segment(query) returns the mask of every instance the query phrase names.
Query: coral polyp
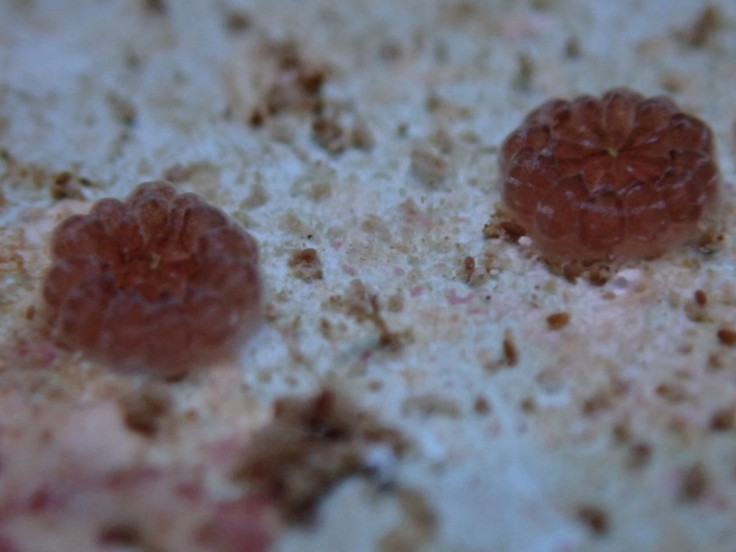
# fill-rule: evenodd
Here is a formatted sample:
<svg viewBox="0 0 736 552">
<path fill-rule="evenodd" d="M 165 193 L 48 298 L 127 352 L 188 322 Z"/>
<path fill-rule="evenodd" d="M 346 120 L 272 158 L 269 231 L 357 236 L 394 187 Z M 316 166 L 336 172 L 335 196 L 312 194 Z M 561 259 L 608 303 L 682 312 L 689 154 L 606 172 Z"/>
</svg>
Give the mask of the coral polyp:
<svg viewBox="0 0 736 552">
<path fill-rule="evenodd" d="M 703 121 L 682 111 L 665 96 L 646 98 L 632 90 L 620 88 L 608 91 L 600 98 L 587 95 L 570 100 L 554 99 L 543 104 L 527 116 L 520 127 L 510 134 L 503 143 L 500 158 L 504 199 L 514 222 L 520 224 L 547 258 L 581 261 L 653 257 L 676 245 L 701 239 L 713 226 L 719 202 L 719 172 L 715 158 L 712 132 Z"/>
<path fill-rule="evenodd" d="M 260 319 L 261 287 L 256 241 L 217 208 L 192 193 L 179 194 L 170 183 L 150 182 L 139 185 L 126 200 L 104 199 L 96 203 L 88 214 L 71 216 L 56 226 L 51 241 L 52 265 L 45 278 L 43 289 L 46 319 L 52 336 L 62 345 L 83 351 L 95 359 L 125 368 L 154 370 L 164 375 L 178 374 L 230 352 Z"/>
</svg>

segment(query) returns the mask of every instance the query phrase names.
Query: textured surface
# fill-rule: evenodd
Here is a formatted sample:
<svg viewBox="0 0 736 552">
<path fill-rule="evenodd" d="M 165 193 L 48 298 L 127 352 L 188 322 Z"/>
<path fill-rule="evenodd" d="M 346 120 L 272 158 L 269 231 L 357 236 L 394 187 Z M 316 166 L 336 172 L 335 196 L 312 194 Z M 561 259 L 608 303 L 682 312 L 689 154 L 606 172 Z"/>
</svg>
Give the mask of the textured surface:
<svg viewBox="0 0 736 552">
<path fill-rule="evenodd" d="M 173 186 L 163 181 L 140 185 L 125 202 L 114 199 L 103 199 L 95 204 L 88 215 L 74 215 L 62 221 L 54 231 L 51 241 L 52 264 L 42 286 L 46 312 L 52 335 L 63 344 L 114 366 L 152 370 L 168 375 L 181 373 L 228 352 L 260 319 L 261 284 L 257 264 L 257 247 L 252 237 L 227 218 L 222 212 L 193 194 L 178 194 Z"/>
<path fill-rule="evenodd" d="M 647 98 L 629 89 L 614 89 L 600 97 L 582 96 L 571 101 L 550 100 L 528 115 L 521 126 L 504 141 L 500 158 L 505 200 L 515 221 L 521 225 L 545 254 L 576 260 L 604 259 L 614 256 L 625 258 L 651 257 L 684 242 L 696 243 L 708 230 L 713 234 L 720 204 L 718 188 L 720 175 L 715 159 L 712 132 L 703 121 L 683 113 L 666 97 Z"/>
<path fill-rule="evenodd" d="M 165 1 L 11 0 L 0 3 L 0 520 L 0 547 L 30 552 L 127 549 L 235 552 L 244 540 L 262 552 L 270 541 L 272 551 L 601 552 L 640 550 L 734 552 L 736 501 L 736 272 L 733 121 L 736 114 L 736 4 L 723 0 L 707 11 L 700 0 L 555 1 L 336 0 Z M 550 273 L 527 237 L 513 243 L 485 236 L 483 228 L 503 206 L 499 154 L 503 141 L 533 109 L 551 98 L 599 94 L 626 85 L 648 97 L 666 94 L 711 126 L 722 179 L 724 241 L 716 252 L 684 247 L 650 260 L 627 260 L 605 285 L 573 284 Z M 172 382 L 117 370 L 56 345 L 40 332 L 43 282 L 55 226 L 68 216 L 87 213 L 97 199 L 127 197 L 138 183 L 165 178 L 180 192 L 194 192 L 244 226 L 259 244 L 265 320 L 236 357 Z M 370 442 L 361 423 L 332 438 L 329 413 L 279 417 L 277 405 L 311 405 L 327 385 L 347 401 L 348 420 L 376 420 L 407 447 L 398 455 L 387 441 Z M 284 480 L 289 504 L 315 504 L 313 525 L 287 524 L 275 499 Z M 233 471 L 259 455 L 277 459 L 259 488 Z M 290 430 L 300 437 L 293 455 L 282 445 Z M 276 449 L 253 447 L 265 434 Z"/>
</svg>

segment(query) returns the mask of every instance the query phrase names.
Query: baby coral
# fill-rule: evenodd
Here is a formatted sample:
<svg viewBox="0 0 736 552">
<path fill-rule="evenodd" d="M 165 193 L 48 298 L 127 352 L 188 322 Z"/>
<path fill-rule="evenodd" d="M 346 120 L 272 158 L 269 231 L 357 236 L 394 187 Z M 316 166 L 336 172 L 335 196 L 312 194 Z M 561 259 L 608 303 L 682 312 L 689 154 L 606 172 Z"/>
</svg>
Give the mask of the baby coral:
<svg viewBox="0 0 736 552">
<path fill-rule="evenodd" d="M 212 360 L 233 349 L 260 319 L 261 285 L 257 264 L 258 256 L 255 240 L 219 210 L 193 193 L 178 194 L 171 184 L 164 182 L 152 182 L 139 185 L 126 200 L 104 199 L 96 203 L 88 214 L 69 217 L 58 225 L 53 234 L 51 248 L 53 263 L 45 278 L 43 289 L 47 320 L 52 336 L 63 345 L 84 351 L 92 357 L 124 368 L 148 368 L 165 375 L 180 374 L 200 363 Z"/>
<path fill-rule="evenodd" d="M 712 132 L 702 120 L 682 112 L 667 97 L 646 98 L 630 89 L 612 89 L 599 98 L 587 95 L 568 100 L 556 99 L 548 101 L 528 115 L 520 127 L 510 134 L 503 143 L 500 158 L 504 198 L 513 219 L 524 228 L 535 244 L 548 259 L 587 261 L 652 257 L 674 246 L 702 238 L 712 227 L 719 201 L 719 171 L 715 160 Z"/>
</svg>

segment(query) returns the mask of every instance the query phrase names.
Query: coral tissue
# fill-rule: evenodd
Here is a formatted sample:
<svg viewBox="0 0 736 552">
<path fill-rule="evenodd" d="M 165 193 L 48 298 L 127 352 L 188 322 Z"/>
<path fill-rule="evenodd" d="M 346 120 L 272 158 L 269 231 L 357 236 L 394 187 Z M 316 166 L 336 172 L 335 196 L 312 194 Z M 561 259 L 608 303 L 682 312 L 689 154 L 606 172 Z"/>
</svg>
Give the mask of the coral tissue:
<svg viewBox="0 0 736 552">
<path fill-rule="evenodd" d="M 178 374 L 231 351 L 260 319 L 261 285 L 257 265 L 258 255 L 255 240 L 219 210 L 192 193 L 180 194 L 167 182 L 142 183 L 125 201 L 104 199 L 96 203 L 87 215 L 75 215 L 61 222 L 54 231 L 51 246 L 52 264 L 43 285 L 47 321 L 53 337 L 65 346 L 83 351 L 94 358 L 123 368 L 152 369 L 164 375 Z"/>
<path fill-rule="evenodd" d="M 504 198 L 512 219 L 523 227 L 547 258 L 584 261 L 652 257 L 676 245 L 700 239 L 712 229 L 719 200 L 719 171 L 715 160 L 712 133 L 704 122 L 680 111 L 674 103 L 665 97 L 646 98 L 629 89 L 612 89 L 601 97 L 581 96 L 570 101 L 558 99 L 548 101 L 528 115 L 521 126 L 508 136 L 503 145 L 500 158 Z"/>
</svg>

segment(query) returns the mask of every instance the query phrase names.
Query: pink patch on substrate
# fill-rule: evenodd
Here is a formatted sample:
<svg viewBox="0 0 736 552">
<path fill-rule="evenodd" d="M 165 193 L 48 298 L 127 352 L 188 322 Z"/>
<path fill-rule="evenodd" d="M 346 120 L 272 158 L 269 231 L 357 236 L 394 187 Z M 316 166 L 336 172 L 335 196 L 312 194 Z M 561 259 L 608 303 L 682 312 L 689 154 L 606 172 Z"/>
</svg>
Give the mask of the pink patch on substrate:
<svg viewBox="0 0 736 552">
<path fill-rule="evenodd" d="M 393 269 L 393 275 L 397 277 L 403 277 L 405 274 L 405 270 L 399 267 L 397 267 Z"/>
<path fill-rule="evenodd" d="M 245 496 L 236 500 L 219 502 L 215 508 L 215 514 L 210 523 L 203 526 L 198 535 L 199 542 L 209 550 L 221 550 L 231 552 L 258 552 L 266 550 L 272 541 L 271 536 L 263 521 L 265 501 L 261 498 L 253 496 Z"/>
<path fill-rule="evenodd" d="M 7 353 L 0 352 L 0 358 L 7 357 L 6 363 L 10 366 L 37 367 L 41 368 L 50 366 L 56 362 L 59 357 L 59 349 L 43 332 L 33 329 L 25 329 L 24 331 L 15 331 L 6 349 Z"/>
<path fill-rule="evenodd" d="M 349 265 L 345 264 L 342 264 L 341 267 L 344 273 L 345 272 L 347 275 L 352 276 L 356 276 L 357 274 L 357 270 L 353 267 Z"/>
<path fill-rule="evenodd" d="M 236 463 L 242 455 L 243 445 L 243 440 L 237 436 L 231 436 L 203 445 L 203 454 L 206 459 L 207 464 L 224 474 L 231 472 Z"/>
<path fill-rule="evenodd" d="M 215 552 L 266 552 L 277 529 L 275 513 L 269 501 L 259 496 L 244 494 L 233 500 L 221 500 L 210 495 L 203 482 L 204 473 L 198 469 L 188 469 L 138 467 L 109 473 L 103 476 L 92 477 L 76 472 L 65 474 L 66 479 L 31 473 L 26 484 L 32 486 L 35 478 L 48 480 L 39 483 L 24 496 L 17 492 L 4 495 L 0 502 L 0 546 L 0 551 L 36 549 L 51 538 L 51 531 L 58 550 L 66 549 L 103 550 L 108 546 L 119 544 L 121 527 L 128 539 L 141 548 L 198 552 L 204 550 Z"/>
<path fill-rule="evenodd" d="M 469 293 L 463 297 L 458 295 L 454 289 L 452 289 L 445 294 L 448 301 L 452 305 L 465 304 L 472 300 L 475 295 L 474 291 Z"/>
<path fill-rule="evenodd" d="M 410 290 L 410 296 L 413 297 L 417 297 L 422 294 L 423 290 L 422 286 L 417 285 L 417 286 L 412 287 Z"/>
<path fill-rule="evenodd" d="M 135 548 L 191 552 L 264 552 L 278 529 L 274 507 L 268 499 L 235 488 L 235 496 L 225 500 L 210 491 L 205 482 L 213 478 L 227 481 L 227 475 L 205 459 L 203 464 L 192 465 L 150 466 L 141 464 L 144 440 L 124 428 L 116 402 L 97 402 L 76 407 L 47 407 L 44 411 L 34 407 L 19 393 L 0 394 L 0 444 L 2 471 L 0 479 L 0 552 L 50 549 L 48 543 L 53 541 L 55 550 L 107 550 L 110 546 L 124 544 L 118 539 L 134 539 Z M 39 443 L 43 443 L 43 453 L 39 454 Z"/>
<path fill-rule="evenodd" d="M 13 544 L 8 537 L 7 537 L 0 532 L 0 552 L 21 552 L 21 550 Z"/>
</svg>

